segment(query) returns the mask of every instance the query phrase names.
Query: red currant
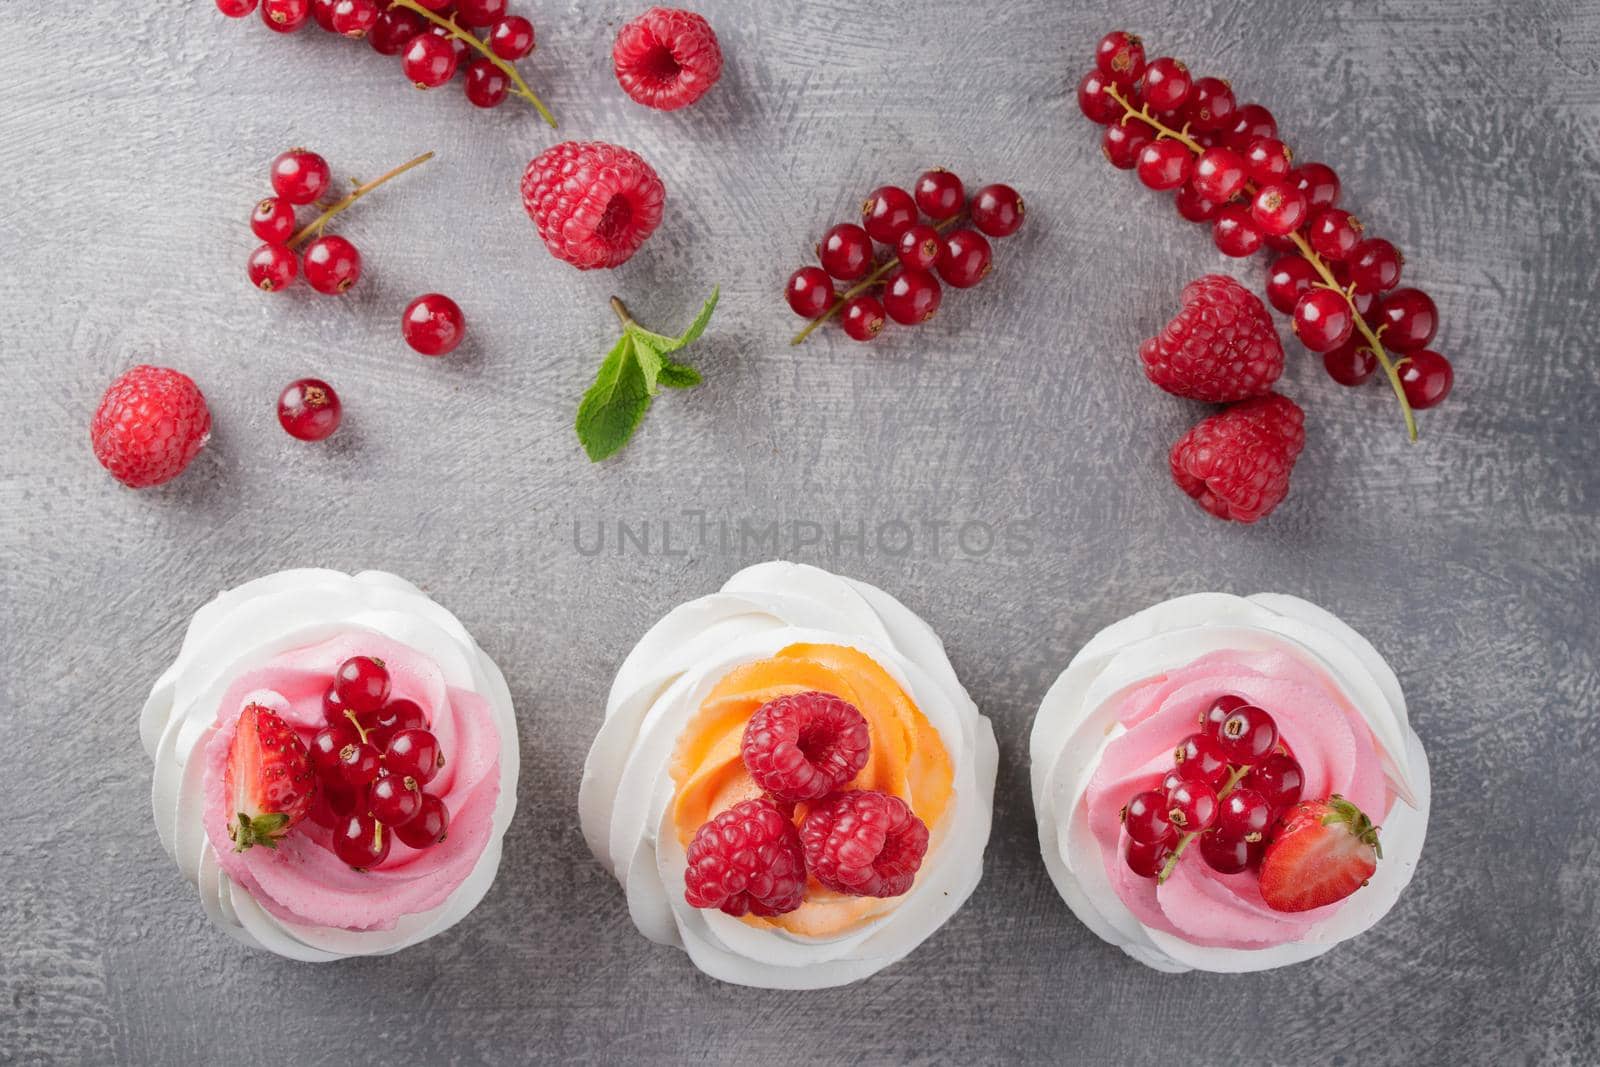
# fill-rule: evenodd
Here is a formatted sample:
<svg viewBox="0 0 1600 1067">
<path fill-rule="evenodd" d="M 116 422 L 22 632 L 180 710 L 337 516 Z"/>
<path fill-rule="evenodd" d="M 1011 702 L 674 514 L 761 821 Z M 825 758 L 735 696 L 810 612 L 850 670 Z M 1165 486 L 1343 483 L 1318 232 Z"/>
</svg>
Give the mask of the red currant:
<svg viewBox="0 0 1600 1067">
<path fill-rule="evenodd" d="M 1258 764 L 1253 765 L 1240 784 L 1264 798 L 1274 810 L 1281 813 L 1299 801 L 1304 785 L 1304 773 L 1297 761 L 1285 753 L 1275 753 Z"/>
<path fill-rule="evenodd" d="M 297 255 L 284 244 L 263 244 L 252 253 L 247 263 L 247 274 L 252 284 L 264 292 L 277 292 L 287 288 L 293 283 L 299 272 L 299 260 Z"/>
<path fill-rule="evenodd" d="M 1244 148 L 1243 157 L 1249 178 L 1259 184 L 1276 182 L 1287 178 L 1291 170 L 1293 153 L 1283 142 L 1271 137 L 1259 137 L 1250 141 Z"/>
<path fill-rule="evenodd" d="M 334 688 L 341 702 L 350 709 L 363 716 L 379 712 L 388 700 L 391 686 L 391 677 L 383 661 L 375 657 L 362 655 L 348 658 L 339 664 L 334 675 Z"/>
<path fill-rule="evenodd" d="M 1375 293 L 1387 292 L 1398 284 L 1404 260 L 1398 249 L 1388 241 L 1381 238 L 1367 238 L 1358 243 L 1348 260 L 1349 278 L 1359 291 Z"/>
<path fill-rule="evenodd" d="M 1426 349 L 1410 353 L 1400 362 L 1397 368 L 1408 403 L 1414 410 L 1425 410 L 1441 403 L 1449 394 L 1453 385 L 1453 370 L 1448 360 L 1436 352 Z"/>
<path fill-rule="evenodd" d="M 1159 191 L 1174 189 L 1182 185 L 1189 179 L 1193 166 L 1193 157 L 1189 149 L 1178 141 L 1164 139 L 1155 141 L 1145 146 L 1139 154 L 1136 166 L 1137 174 L 1141 182 L 1150 188 Z"/>
<path fill-rule="evenodd" d="M 331 171 L 325 159 L 318 154 L 301 148 L 294 148 L 283 153 L 274 159 L 270 167 L 271 184 L 276 194 L 294 205 L 310 204 L 323 196 L 331 184 Z"/>
<path fill-rule="evenodd" d="M 1130 839 L 1125 857 L 1128 867 L 1141 878 L 1154 879 L 1160 875 L 1173 853 L 1173 845 L 1166 843 L 1146 844 Z"/>
<path fill-rule="evenodd" d="M 856 281 L 866 276 L 873 269 L 874 257 L 872 241 L 865 229 L 853 224 L 845 223 L 834 226 L 826 232 L 817 249 L 817 253 L 823 269 L 831 276 L 842 281 Z"/>
<path fill-rule="evenodd" d="M 903 232 L 897 245 L 898 258 L 904 266 L 922 270 L 930 270 L 938 262 L 943 244 L 941 234 L 928 224 L 918 224 L 910 227 Z"/>
<path fill-rule="evenodd" d="M 1309 213 L 1305 195 L 1285 182 L 1266 184 L 1258 190 L 1251 202 L 1251 216 L 1264 235 L 1285 236 L 1298 230 L 1304 223 Z"/>
<path fill-rule="evenodd" d="M 1195 161 L 1192 183 L 1196 191 L 1206 198 L 1220 203 L 1229 201 L 1243 189 L 1247 179 L 1244 160 L 1239 154 L 1226 147 L 1214 147 L 1205 150 Z"/>
<path fill-rule="evenodd" d="M 1332 262 L 1341 262 L 1348 259 L 1361 239 L 1362 225 L 1358 219 L 1348 212 L 1337 208 L 1328 208 L 1317 212 L 1312 218 L 1306 235 L 1314 251 L 1325 260 Z"/>
<path fill-rule="evenodd" d="M 405 77 L 419 89 L 425 90 L 438 87 L 450 81 L 456 73 L 459 60 L 454 46 L 442 36 L 430 32 L 415 36 L 402 53 L 402 69 Z"/>
<path fill-rule="evenodd" d="M 320 28 L 327 32 L 334 33 L 336 31 L 333 17 L 339 0 L 312 0 L 312 18 Z"/>
<path fill-rule="evenodd" d="M 1141 123 L 1132 122 L 1126 124 L 1116 122 L 1106 126 L 1102 139 L 1102 152 L 1110 164 L 1120 170 L 1129 170 L 1135 167 L 1140 151 L 1154 139 L 1150 129 Z"/>
<path fill-rule="evenodd" d="M 414 38 L 427 30 L 427 23 L 420 15 L 408 9 L 394 7 L 381 13 L 378 20 L 368 33 L 367 39 L 374 51 L 387 56 L 399 55 Z"/>
<path fill-rule="evenodd" d="M 1157 112 L 1174 112 L 1187 103 L 1192 94 L 1194 81 L 1186 65 L 1173 57 L 1158 57 L 1148 63 L 1145 73 L 1143 94 L 1146 104 Z"/>
<path fill-rule="evenodd" d="M 464 338 L 466 323 L 460 307 L 450 297 L 437 293 L 426 293 L 412 300 L 403 311 L 401 326 L 404 339 L 414 350 L 426 356 L 444 356 L 455 350 Z"/>
<path fill-rule="evenodd" d="M 1293 313 L 1293 329 L 1303 345 L 1314 352 L 1323 353 L 1337 348 L 1349 341 L 1354 329 L 1354 313 L 1342 293 L 1326 288 L 1312 288 L 1300 297 Z"/>
<path fill-rule="evenodd" d="M 1249 209 L 1243 204 L 1234 202 L 1222 205 L 1217 211 L 1213 224 L 1213 239 L 1216 247 L 1226 255 L 1237 258 L 1247 257 L 1255 253 L 1261 246 L 1264 236 L 1252 218 Z"/>
<path fill-rule="evenodd" d="M 1204 782 L 1214 788 L 1219 787 L 1227 779 L 1229 771 L 1227 757 L 1216 737 L 1203 733 L 1197 733 L 1189 736 L 1179 743 L 1174 753 L 1175 769 L 1182 779 Z"/>
<path fill-rule="evenodd" d="M 806 319 L 816 319 L 834 304 L 837 298 L 833 288 L 833 282 L 821 267 L 803 267 L 790 277 L 786 287 L 786 299 L 796 314 Z"/>
<path fill-rule="evenodd" d="M 409 729 L 396 732 L 389 741 L 383 758 L 384 766 L 390 775 L 411 776 L 419 783 L 425 785 L 432 780 L 446 762 L 435 735 L 425 729 Z"/>
<path fill-rule="evenodd" d="M 324 716 L 329 726 L 350 726 L 350 716 L 356 714 L 347 708 L 338 694 L 336 686 L 330 682 L 323 695 L 323 704 Z"/>
<path fill-rule="evenodd" d="M 1237 108 L 1232 89 L 1225 80 L 1213 77 L 1205 77 L 1194 82 L 1191 97 L 1183 115 L 1195 129 L 1203 131 L 1216 131 L 1231 128 Z"/>
<path fill-rule="evenodd" d="M 1133 85 L 1145 71 L 1145 53 L 1141 39 L 1136 35 L 1123 31 L 1113 31 L 1100 40 L 1096 49 L 1096 62 L 1098 70 L 1107 78 L 1117 85 L 1125 87 Z"/>
<path fill-rule="evenodd" d="M 509 0 L 456 0 L 456 19 L 461 25 L 474 29 L 480 29 L 489 26 L 506 16 Z"/>
<path fill-rule="evenodd" d="M 1240 107 L 1235 114 L 1233 124 L 1226 136 L 1225 143 L 1236 150 L 1243 151 L 1257 138 L 1275 138 L 1277 134 L 1277 125 L 1275 119 L 1268 109 L 1258 104 L 1251 103 Z"/>
<path fill-rule="evenodd" d="M 1011 187 L 998 183 L 983 187 L 973 195 L 970 207 L 970 218 L 975 228 L 990 238 L 1003 238 L 1014 234 L 1022 225 L 1025 214 L 1025 206 L 1022 197 Z"/>
<path fill-rule="evenodd" d="M 256 236 L 271 245 L 286 245 L 298 226 L 294 206 L 282 197 L 268 197 L 258 202 L 251 218 L 251 227 Z"/>
<path fill-rule="evenodd" d="M 1203 735 L 1214 739 L 1226 718 L 1231 712 L 1246 705 L 1248 701 L 1237 695 L 1228 694 L 1219 697 L 1204 711 L 1199 715 L 1198 720 Z M 1217 753 L 1218 759 L 1223 757 L 1219 748 Z"/>
<path fill-rule="evenodd" d="M 437 37 L 448 45 L 455 59 L 456 66 L 454 69 L 459 70 L 468 60 L 471 50 L 465 41 L 445 27 L 434 24 L 430 24 L 426 32 Z"/>
<path fill-rule="evenodd" d="M 356 788 L 365 787 L 377 778 L 382 766 L 380 753 L 375 746 L 367 742 L 357 739 L 348 743 L 339 750 L 337 766 L 338 777 L 347 787 Z"/>
<path fill-rule="evenodd" d="M 1259 707 L 1247 704 L 1230 712 L 1218 731 L 1216 739 L 1231 764 L 1253 765 L 1273 752 L 1279 738 L 1277 726 L 1271 715 Z"/>
<path fill-rule="evenodd" d="M 376 819 L 392 829 L 405 824 L 419 814 L 422 804 L 422 794 L 418 783 L 412 778 L 391 773 L 378 778 L 371 786 L 368 798 L 369 810 Z"/>
<path fill-rule="evenodd" d="M 497 64 L 486 58 L 480 58 L 468 64 L 465 81 L 465 96 L 476 107 L 487 109 L 496 107 L 506 99 L 510 89 L 510 80 Z"/>
<path fill-rule="evenodd" d="M 927 271 L 903 267 L 894 271 L 886 281 L 882 301 L 887 315 L 902 325 L 915 325 L 931 319 L 940 307 L 942 292 L 938 281 Z"/>
<path fill-rule="evenodd" d="M 1187 779 L 1167 794 L 1166 801 L 1168 819 L 1180 833 L 1200 833 L 1211 827 L 1216 819 L 1219 807 L 1216 791 L 1209 785 L 1202 781 Z"/>
<path fill-rule="evenodd" d="M 1132 840 L 1148 844 L 1156 844 L 1169 841 L 1176 835 L 1167 815 L 1167 797 L 1165 793 L 1156 791 L 1144 791 L 1131 798 L 1123 810 L 1123 822 Z"/>
<path fill-rule="evenodd" d="M 513 62 L 524 58 L 534 50 L 536 42 L 533 24 L 526 18 L 519 16 L 509 16 L 500 19 L 492 27 L 488 37 L 489 46 L 496 56 L 506 61 Z"/>
<path fill-rule="evenodd" d="M 1112 85 L 1099 70 L 1090 70 L 1079 82 L 1077 93 L 1080 108 L 1085 116 L 1095 123 L 1107 125 L 1123 116 L 1125 110 L 1106 90 Z"/>
<path fill-rule="evenodd" d="M 350 241 L 337 235 L 320 236 L 305 247 L 304 255 L 304 271 L 307 282 L 318 292 L 329 295 L 343 294 L 359 280 L 362 262 L 360 253 Z"/>
<path fill-rule="evenodd" d="M 1407 352 L 1425 348 L 1433 339 L 1437 331 L 1438 319 L 1437 309 L 1432 299 L 1423 291 L 1413 288 L 1395 289 L 1379 302 L 1375 318 L 1383 328 L 1380 338 L 1386 348 L 1397 351 Z"/>
<path fill-rule="evenodd" d="M 1179 187 L 1175 194 L 1174 203 L 1180 216 L 1190 222 L 1201 223 L 1213 221 L 1222 204 L 1206 197 L 1198 192 L 1192 181 Z"/>
<path fill-rule="evenodd" d="M 918 207 L 924 215 L 937 222 L 951 218 L 960 212 L 966 202 L 964 186 L 960 178 L 950 171 L 940 168 L 935 168 L 922 174 L 914 185 L 913 194 Z"/>
<path fill-rule="evenodd" d="M 331 22 L 333 31 L 349 38 L 358 39 L 367 35 L 377 22 L 380 12 L 376 0 L 337 0 L 332 13 Z"/>
<path fill-rule="evenodd" d="M 1306 194 L 1310 207 L 1314 209 L 1333 207 L 1337 203 L 1340 193 L 1340 182 L 1335 172 L 1327 165 L 1317 162 L 1311 162 L 1303 165 L 1291 173 L 1298 188 Z"/>
<path fill-rule="evenodd" d="M 341 753 L 347 746 L 359 743 L 359 738 L 355 730 L 347 724 L 332 724 L 316 732 L 309 747 L 310 761 L 319 775 L 325 777 L 337 775 Z"/>
<path fill-rule="evenodd" d="M 1219 830 L 1202 835 L 1199 842 L 1201 856 L 1210 868 L 1222 874 L 1233 874 L 1242 872 L 1251 865 L 1251 846 L 1239 837 L 1225 835 Z"/>
<path fill-rule="evenodd" d="M 1353 387 L 1363 384 L 1372 377 L 1378 366 L 1375 354 L 1362 338 L 1353 335 L 1345 344 L 1323 354 L 1324 367 L 1330 377 L 1340 384 Z"/>
<path fill-rule="evenodd" d="M 1239 838 L 1248 844 L 1262 841 L 1274 815 L 1273 806 L 1260 794 L 1247 788 L 1237 788 L 1223 799 L 1217 821 L 1217 832 L 1232 838 Z"/>
<path fill-rule="evenodd" d="M 216 0 L 216 5 L 220 12 L 229 18 L 240 18 L 248 16 L 256 10 L 258 0 Z"/>
<path fill-rule="evenodd" d="M 882 186 L 871 193 L 863 203 L 861 214 L 864 228 L 873 239 L 886 245 L 894 246 L 903 232 L 918 221 L 917 205 L 911 194 L 903 189 L 892 186 Z"/>
<path fill-rule="evenodd" d="M 1288 254 L 1275 259 L 1269 266 L 1266 287 L 1266 294 L 1271 305 L 1282 314 L 1291 315 L 1299 299 L 1319 279 L 1319 274 L 1310 262 L 1297 254 Z"/>
<path fill-rule="evenodd" d="M 440 798 L 431 794 L 422 794 L 420 811 L 416 817 L 399 827 L 394 832 L 406 846 L 417 849 L 424 849 L 444 841 L 447 835 L 449 820 L 448 811 Z"/>
<path fill-rule="evenodd" d="M 882 303 L 876 298 L 867 294 L 861 294 L 846 302 L 841 312 L 842 323 L 846 334 L 852 339 L 865 342 L 875 339 L 881 332 L 885 324 L 885 312 Z"/>
<path fill-rule="evenodd" d="M 937 264 L 938 274 L 945 283 L 959 289 L 974 287 L 986 277 L 992 266 L 992 251 L 988 240 L 976 231 L 963 228 L 954 231 L 942 240 L 942 247 Z"/>
<path fill-rule="evenodd" d="M 291 436 L 303 441 L 321 441 L 339 429 L 343 410 L 336 392 L 324 381 L 307 378 L 293 381 L 283 391 L 278 400 L 278 417 L 281 425 Z"/>
<path fill-rule="evenodd" d="M 314 821 L 330 830 L 335 830 L 345 818 L 356 811 L 360 802 L 356 791 L 342 787 L 336 776 L 320 779 L 309 815 Z"/>
<path fill-rule="evenodd" d="M 348 816 L 339 823 L 333 836 L 333 851 L 340 860 L 358 871 L 364 871 L 381 865 L 388 856 L 391 845 L 389 832 L 368 813 L 356 813 Z"/>
<path fill-rule="evenodd" d="M 388 702 L 373 718 L 373 725 L 369 731 L 369 738 L 376 747 L 385 748 L 396 733 L 410 729 L 426 729 L 429 724 L 423 709 L 413 701 L 402 698 Z"/>
<path fill-rule="evenodd" d="M 264 0 L 260 9 L 263 23 L 276 32 L 286 34 L 295 32 L 302 28 L 311 15 L 311 0 Z"/>
</svg>

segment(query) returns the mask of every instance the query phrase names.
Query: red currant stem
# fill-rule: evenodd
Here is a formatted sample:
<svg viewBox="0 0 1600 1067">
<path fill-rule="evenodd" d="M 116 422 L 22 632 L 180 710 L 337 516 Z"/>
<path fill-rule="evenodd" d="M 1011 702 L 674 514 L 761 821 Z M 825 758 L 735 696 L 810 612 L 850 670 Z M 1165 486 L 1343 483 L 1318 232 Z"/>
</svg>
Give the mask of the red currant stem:
<svg viewBox="0 0 1600 1067">
<path fill-rule="evenodd" d="M 501 58 L 475 34 L 459 26 L 453 17 L 443 17 L 428 9 L 416 0 L 389 0 L 389 8 L 401 7 L 415 12 L 434 24 L 448 30 L 452 37 L 463 41 L 478 51 L 512 80 L 514 93 L 532 104 L 549 126 L 553 129 L 557 128 L 557 121 L 543 102 L 529 87 L 514 64 Z"/>
<path fill-rule="evenodd" d="M 352 192 L 323 211 L 320 215 L 291 238 L 287 245 L 292 249 L 297 247 L 311 236 L 321 234 L 326 225 L 332 218 L 350 207 L 362 197 L 392 179 L 430 160 L 435 154 L 430 151 L 388 172 L 375 180 L 358 185 Z"/>
<path fill-rule="evenodd" d="M 790 346 L 796 346 L 804 342 L 811 333 L 839 312 L 848 301 L 882 282 L 883 278 L 895 268 L 902 266 L 900 258 L 896 255 L 881 265 L 864 279 L 846 291 L 822 314 L 811 322 L 791 339 Z M 933 228 L 941 233 L 967 218 L 967 214 L 963 212 L 934 224 Z"/>
<path fill-rule="evenodd" d="M 1188 846 L 1200 834 L 1196 833 L 1188 833 L 1181 837 L 1157 878 L 1157 885 L 1163 884 L 1175 870 L 1182 854 Z M 1216 795 L 1219 803 L 1234 791 L 1238 784 L 1252 768 L 1248 765 L 1242 765 L 1233 770 L 1227 783 Z"/>
<path fill-rule="evenodd" d="M 1380 331 L 1373 331 L 1354 304 L 1353 290 L 1340 287 L 1326 263 L 1310 246 L 1301 234 L 1297 232 L 1289 235 L 1299 253 L 1322 277 L 1326 287 L 1338 292 L 1349 305 L 1354 323 L 1381 364 L 1398 399 L 1410 440 L 1417 441 L 1418 430 L 1413 411 L 1406 396 L 1395 365 L 1384 349 L 1379 338 Z M 1198 155 L 1204 151 L 1204 147 L 1187 135 L 1187 125 L 1179 132 L 1163 124 L 1150 113 L 1148 104 L 1136 110 L 1115 86 L 1108 85 L 1104 92 L 1124 108 L 1123 125 L 1132 117 L 1147 124 L 1162 138 L 1177 140 Z M 1257 191 L 1254 183 L 1247 182 L 1243 190 L 1248 197 Z"/>
<path fill-rule="evenodd" d="M 343 713 L 349 720 L 357 732 L 361 742 L 364 744 L 368 742 L 368 732 L 362 725 L 354 712 L 347 709 Z"/>
</svg>

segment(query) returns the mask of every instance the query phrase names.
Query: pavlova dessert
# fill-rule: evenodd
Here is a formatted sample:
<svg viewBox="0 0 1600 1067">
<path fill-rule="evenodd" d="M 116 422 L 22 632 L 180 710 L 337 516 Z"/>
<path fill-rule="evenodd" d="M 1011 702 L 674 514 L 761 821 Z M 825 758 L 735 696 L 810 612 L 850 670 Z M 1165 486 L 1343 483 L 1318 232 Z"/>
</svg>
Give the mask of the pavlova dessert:
<svg viewBox="0 0 1600 1067">
<path fill-rule="evenodd" d="M 733 575 L 721 591 L 678 607 L 648 632 L 621 666 L 585 768 L 580 799 L 582 826 L 592 851 L 624 887 L 636 927 L 651 940 L 684 948 L 699 969 L 726 982 L 773 988 L 821 988 L 859 980 L 906 956 L 960 908 L 978 883 L 991 821 L 997 750 L 992 730 L 961 686 L 935 633 L 906 607 L 877 588 L 807 566 L 768 562 Z"/>
<path fill-rule="evenodd" d="M 499 866 L 502 837 L 513 813 L 518 769 L 517 735 L 510 694 L 501 673 L 454 616 L 408 582 L 389 574 L 304 569 L 280 572 L 224 593 L 194 615 L 177 660 L 156 683 L 143 711 L 140 735 L 154 763 L 153 809 L 162 844 L 197 890 L 211 920 L 241 942 L 295 959 L 315 962 L 393 952 L 441 932 L 467 915 L 487 892 Z"/>
<path fill-rule="evenodd" d="M 1064 901 L 1096 934 L 1159 970 L 1253 971 L 1304 961 L 1368 929 L 1391 909 L 1414 873 L 1423 845 L 1430 802 L 1429 767 L 1393 672 L 1371 644 L 1329 612 L 1291 596 L 1202 594 L 1167 601 L 1106 628 L 1077 655 L 1041 704 L 1031 738 L 1032 782 L 1043 858 Z"/>
</svg>

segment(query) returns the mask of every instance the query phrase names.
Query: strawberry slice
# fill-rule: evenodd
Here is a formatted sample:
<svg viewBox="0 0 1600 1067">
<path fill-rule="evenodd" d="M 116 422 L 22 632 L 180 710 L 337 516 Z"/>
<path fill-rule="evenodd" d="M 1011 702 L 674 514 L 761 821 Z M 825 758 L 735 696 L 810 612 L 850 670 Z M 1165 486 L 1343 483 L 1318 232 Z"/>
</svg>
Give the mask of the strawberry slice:
<svg viewBox="0 0 1600 1067">
<path fill-rule="evenodd" d="M 1260 889 L 1265 903 L 1275 910 L 1287 912 L 1307 911 L 1345 899 L 1367 883 L 1382 856 L 1377 827 L 1357 806 L 1336 794 L 1325 801 L 1301 802 L 1289 811 L 1266 850 L 1260 868 Z"/>
<path fill-rule="evenodd" d="M 241 713 L 228 754 L 224 784 L 236 814 L 229 824 L 229 835 L 241 853 L 258 844 L 272 849 L 306 816 L 316 795 L 317 782 L 309 762 L 307 749 L 293 728 L 269 708 L 250 703 Z"/>
</svg>

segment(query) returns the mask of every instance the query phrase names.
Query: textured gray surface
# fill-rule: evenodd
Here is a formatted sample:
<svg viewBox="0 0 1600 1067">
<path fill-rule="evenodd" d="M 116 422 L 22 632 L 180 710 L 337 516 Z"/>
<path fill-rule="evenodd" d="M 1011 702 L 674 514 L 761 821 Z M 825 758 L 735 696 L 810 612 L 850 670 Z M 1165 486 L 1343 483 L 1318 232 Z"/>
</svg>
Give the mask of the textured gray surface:
<svg viewBox="0 0 1600 1067">
<path fill-rule="evenodd" d="M 731 61 L 722 85 L 686 114 L 650 114 L 625 100 L 608 72 L 608 41 L 635 3 L 541 2 L 533 76 L 572 135 L 623 142 L 651 159 L 670 187 L 666 224 L 641 255 L 614 275 L 580 275 L 547 257 L 517 206 L 520 168 L 554 137 L 522 109 L 475 114 L 457 92 L 423 98 L 383 59 L 313 31 L 285 40 L 193 0 L 1 6 L 0 333 L 10 411 L 0 430 L 4 768 L 0 780 L 0 1061 L 341 1063 L 371 1050 L 416 1061 L 1064 1062 L 1591 1063 L 1600 1057 L 1600 809 L 1595 804 L 1600 484 L 1592 458 L 1600 412 L 1593 325 L 1600 200 L 1600 6 L 1590 2 L 1194 3 L 921 2 L 744 4 L 703 0 Z M 912 551 L 784 544 L 789 554 L 882 584 L 931 621 L 1000 737 L 1003 760 L 986 879 L 968 907 L 906 963 L 854 989 L 799 995 L 721 987 L 632 931 L 620 892 L 586 854 L 573 813 L 581 764 L 615 666 L 654 618 L 771 551 L 712 542 L 677 556 L 660 550 L 662 519 L 682 545 L 686 508 L 736 523 L 1024 522 L 1030 549 L 973 554 L 922 527 Z M 1094 939 L 1055 897 L 1037 855 L 1026 785 L 1026 731 L 1046 685 L 1095 629 L 1163 597 L 1202 589 L 1292 591 L 1341 613 L 1391 657 L 1434 763 L 1434 822 L 1417 881 L 1379 928 L 1313 963 L 1259 977 L 1158 976 Z M 393 958 L 312 968 L 247 953 L 211 928 L 152 831 L 136 712 L 195 608 L 219 589 L 288 565 L 389 568 L 418 581 L 460 616 L 510 677 L 523 725 L 522 805 L 494 891 L 455 931 Z M 1264 261 L 1230 265 L 1129 176 L 1106 167 L 1069 91 L 1099 34 L 1123 24 L 1271 106 L 1301 155 L 1334 163 L 1358 212 L 1410 253 L 1409 276 L 1437 297 L 1460 383 L 1411 448 L 1384 390 L 1343 391 L 1297 348 L 1285 388 L 1309 409 L 1309 443 L 1288 504 L 1258 530 L 1210 521 L 1169 485 L 1159 457 L 1199 412 L 1145 384 L 1133 356 L 1192 275 L 1222 268 L 1258 284 Z M 791 351 L 781 280 L 867 189 L 935 163 L 1024 190 L 1030 218 L 982 289 L 952 296 L 936 322 L 862 349 L 833 334 Z M 363 203 L 340 228 L 366 251 L 370 273 L 350 298 L 259 297 L 243 281 L 247 216 L 272 154 L 296 142 L 365 177 L 431 147 L 439 159 Z M 709 384 L 664 398 L 620 462 L 589 466 L 569 429 L 575 403 L 610 339 L 612 291 L 658 329 L 679 330 L 715 282 L 725 302 L 696 359 Z M 89 411 L 114 373 L 148 359 L 196 376 L 217 420 L 213 446 L 167 490 L 123 492 L 96 467 L 85 441 Z M 459 297 L 473 337 L 457 358 L 426 362 L 401 347 L 394 322 L 405 299 L 434 287 Z M 343 391 L 347 427 L 324 448 L 291 442 L 271 416 L 277 389 L 313 372 Z M 620 522 L 653 524 L 655 551 L 584 555 L 573 534 Z"/>
</svg>

